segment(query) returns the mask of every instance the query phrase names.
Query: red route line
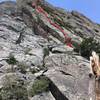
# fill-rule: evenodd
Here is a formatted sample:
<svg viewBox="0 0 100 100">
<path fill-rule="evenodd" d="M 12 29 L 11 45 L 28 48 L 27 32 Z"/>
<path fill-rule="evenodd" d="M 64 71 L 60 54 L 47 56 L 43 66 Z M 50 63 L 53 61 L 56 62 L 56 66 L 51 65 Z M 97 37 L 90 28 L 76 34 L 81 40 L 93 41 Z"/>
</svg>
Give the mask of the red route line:
<svg viewBox="0 0 100 100">
<path fill-rule="evenodd" d="M 73 47 L 71 42 L 71 38 L 67 36 L 67 32 L 66 34 L 63 29 L 58 25 L 57 24 L 52 22 L 48 17 L 48 14 L 42 9 L 43 8 L 39 6 L 35 8 L 37 9 L 36 10 L 41 13 L 44 14 L 47 19 L 51 25 L 52 25 L 58 29 L 62 32 L 65 38 L 65 41 L 66 45 L 70 46 L 68 47 Z M 34 3 L 32 3 L 33 8 L 35 6 L 37 5 Z"/>
</svg>

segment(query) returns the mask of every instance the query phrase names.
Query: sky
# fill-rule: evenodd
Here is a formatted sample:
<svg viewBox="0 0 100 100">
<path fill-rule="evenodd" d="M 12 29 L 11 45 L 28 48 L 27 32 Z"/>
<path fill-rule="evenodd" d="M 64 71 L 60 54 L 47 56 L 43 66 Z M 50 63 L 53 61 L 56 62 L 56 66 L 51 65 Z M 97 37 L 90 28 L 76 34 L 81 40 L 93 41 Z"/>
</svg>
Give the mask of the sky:
<svg viewBox="0 0 100 100">
<path fill-rule="evenodd" d="M 67 10 L 68 11 L 75 10 L 83 14 L 89 18 L 93 21 L 100 24 L 100 0 L 45 0 L 47 1 L 55 6 L 63 8 Z M 7 1 L 5 0 L 0 0 L 1 1 Z"/>
<path fill-rule="evenodd" d="M 45 0 L 58 7 L 59 7 L 63 8 L 69 11 L 74 10 L 75 10 L 83 14 L 89 18 L 93 21 L 97 23 L 100 23 L 100 0 Z"/>
</svg>

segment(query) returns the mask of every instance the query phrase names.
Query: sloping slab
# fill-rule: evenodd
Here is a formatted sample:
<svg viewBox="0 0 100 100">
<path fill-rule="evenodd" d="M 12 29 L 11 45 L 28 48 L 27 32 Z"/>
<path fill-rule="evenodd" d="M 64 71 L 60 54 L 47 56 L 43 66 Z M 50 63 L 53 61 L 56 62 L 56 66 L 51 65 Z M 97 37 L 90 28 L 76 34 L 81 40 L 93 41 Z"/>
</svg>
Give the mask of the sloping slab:
<svg viewBox="0 0 100 100">
<path fill-rule="evenodd" d="M 50 56 L 45 60 L 46 66 L 49 70 L 44 74 L 52 81 L 52 83 L 50 87 L 52 94 L 55 96 L 56 100 L 95 100 L 94 89 L 95 85 L 94 78 L 90 78 L 89 75 L 89 70 L 90 72 L 89 66 L 89 62 L 85 59 L 79 56 L 64 54 L 56 54 L 51 56 Z M 62 98 L 64 97 L 64 99 L 60 99 Z M 56 90 L 56 94 L 55 92 Z"/>
</svg>

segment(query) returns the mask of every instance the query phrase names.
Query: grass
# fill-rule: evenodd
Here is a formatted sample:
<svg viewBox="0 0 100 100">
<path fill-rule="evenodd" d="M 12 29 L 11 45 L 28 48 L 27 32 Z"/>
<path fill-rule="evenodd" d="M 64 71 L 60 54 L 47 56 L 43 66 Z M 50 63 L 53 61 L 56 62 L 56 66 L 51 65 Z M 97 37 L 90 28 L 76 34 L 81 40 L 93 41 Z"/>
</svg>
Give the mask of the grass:
<svg viewBox="0 0 100 100">
<path fill-rule="evenodd" d="M 11 65 L 11 71 L 14 72 L 15 71 L 14 68 L 14 64 L 15 66 L 18 62 L 12 54 L 10 54 L 8 58 L 7 60 L 6 58 L 6 62 L 10 65 Z"/>
<path fill-rule="evenodd" d="M 26 74 L 27 73 L 26 69 L 30 66 L 26 65 L 26 63 L 25 62 L 21 62 L 19 63 L 18 64 L 18 69 L 21 73 Z"/>
<path fill-rule="evenodd" d="M 0 100 L 28 100 L 28 95 L 26 87 L 24 85 L 24 81 L 22 80 L 17 80 L 13 79 L 9 76 L 4 77 L 6 78 L 5 81 L 4 85 L 0 90 Z"/>
<path fill-rule="evenodd" d="M 37 94 L 38 94 L 49 91 L 49 85 L 50 81 L 44 76 L 42 76 L 37 79 L 35 81 L 32 86 L 32 88 L 30 92 L 30 95 L 33 96 Z"/>
</svg>

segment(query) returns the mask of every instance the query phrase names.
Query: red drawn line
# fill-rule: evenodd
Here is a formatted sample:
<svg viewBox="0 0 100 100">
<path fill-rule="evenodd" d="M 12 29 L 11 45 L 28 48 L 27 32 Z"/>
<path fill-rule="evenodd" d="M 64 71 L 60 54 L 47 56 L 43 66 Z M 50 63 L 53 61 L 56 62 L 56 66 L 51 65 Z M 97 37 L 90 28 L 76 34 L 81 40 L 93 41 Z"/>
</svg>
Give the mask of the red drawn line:
<svg viewBox="0 0 100 100">
<path fill-rule="evenodd" d="M 63 29 L 58 25 L 57 24 L 52 22 L 48 17 L 48 14 L 41 8 L 43 7 L 37 6 L 36 9 L 36 10 L 44 15 L 45 15 L 45 16 L 50 24 L 57 28 L 58 29 L 62 32 L 65 38 L 65 42 L 67 46 L 72 47 L 74 47 L 72 45 L 71 38 L 67 36 L 67 32 L 66 34 Z M 37 5 L 35 3 L 32 3 L 33 8 L 35 6 Z"/>
</svg>

